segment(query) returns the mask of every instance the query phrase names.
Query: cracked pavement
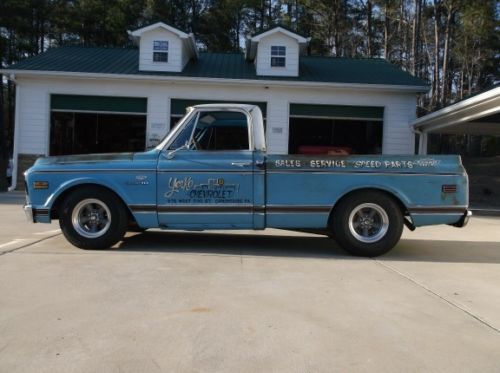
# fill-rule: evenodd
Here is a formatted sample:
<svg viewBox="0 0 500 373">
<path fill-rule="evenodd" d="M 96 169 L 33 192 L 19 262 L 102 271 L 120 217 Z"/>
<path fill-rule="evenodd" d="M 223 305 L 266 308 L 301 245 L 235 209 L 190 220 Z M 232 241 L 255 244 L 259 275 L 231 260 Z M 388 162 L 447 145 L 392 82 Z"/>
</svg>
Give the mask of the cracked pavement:
<svg viewBox="0 0 500 373">
<path fill-rule="evenodd" d="M 374 259 L 349 257 L 326 237 L 278 230 L 198 233 L 148 231 L 140 234 L 128 234 L 124 241 L 107 251 L 83 251 L 70 246 L 59 233 L 57 222 L 50 225 L 31 224 L 26 221 L 16 197 L 0 195 L 0 301 L 0 372 L 83 372 L 96 371 L 119 372 L 196 372 L 252 372 L 259 371 L 296 372 L 367 371 L 402 372 L 450 372 L 465 371 L 499 372 L 500 363 L 500 217 L 474 217 L 466 228 L 430 227 L 405 232 L 402 241 L 387 255 Z"/>
</svg>

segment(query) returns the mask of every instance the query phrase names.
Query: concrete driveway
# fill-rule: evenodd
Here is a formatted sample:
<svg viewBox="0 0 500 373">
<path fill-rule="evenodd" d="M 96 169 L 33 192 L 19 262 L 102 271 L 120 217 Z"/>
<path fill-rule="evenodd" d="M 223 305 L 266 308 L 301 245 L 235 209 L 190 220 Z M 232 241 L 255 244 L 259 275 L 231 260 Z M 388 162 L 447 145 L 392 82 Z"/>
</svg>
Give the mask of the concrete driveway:
<svg viewBox="0 0 500 373">
<path fill-rule="evenodd" d="M 258 234 L 251 232 L 186 233 L 153 231 L 128 235 L 124 241 L 111 250 L 94 252 L 80 250 L 70 246 L 58 232 L 58 225 L 34 225 L 26 223 L 19 205 L 2 200 L 0 211 L 0 372 L 286 372 L 402 372 L 500 372 L 500 218 L 475 217 L 467 228 L 431 227 L 404 233 L 404 238 L 391 253 L 374 260 L 349 257 L 325 237 L 271 230 Z"/>
</svg>

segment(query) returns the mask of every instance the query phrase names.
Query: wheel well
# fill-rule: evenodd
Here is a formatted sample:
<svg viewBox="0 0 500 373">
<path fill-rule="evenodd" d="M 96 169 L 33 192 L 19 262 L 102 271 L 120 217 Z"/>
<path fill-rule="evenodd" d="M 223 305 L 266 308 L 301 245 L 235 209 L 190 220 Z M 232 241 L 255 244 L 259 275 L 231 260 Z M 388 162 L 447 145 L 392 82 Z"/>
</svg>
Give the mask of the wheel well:
<svg viewBox="0 0 500 373">
<path fill-rule="evenodd" d="M 404 216 L 408 214 L 408 211 L 404 203 L 396 196 L 392 193 L 382 189 L 374 188 L 364 188 L 360 189 L 357 189 L 349 192 L 344 195 L 338 200 L 337 200 L 332 209 L 330 213 L 328 221 L 331 227 L 331 220 L 337 207 L 341 201 L 354 194 L 370 192 L 375 192 L 383 194 L 392 199 L 399 207 L 403 215 Z"/>
<path fill-rule="evenodd" d="M 121 197 L 115 192 L 111 189 L 102 185 L 98 184 L 90 183 L 85 183 L 83 184 L 79 184 L 71 187 L 66 190 L 57 197 L 52 206 L 51 211 L 51 219 L 59 219 L 59 208 L 61 204 L 67 196 L 76 190 L 81 188 L 90 187 L 97 188 L 108 191 L 116 196 L 121 202 L 125 208 L 127 212 L 128 219 L 130 223 L 136 223 L 135 219 L 130 210 Z"/>
</svg>

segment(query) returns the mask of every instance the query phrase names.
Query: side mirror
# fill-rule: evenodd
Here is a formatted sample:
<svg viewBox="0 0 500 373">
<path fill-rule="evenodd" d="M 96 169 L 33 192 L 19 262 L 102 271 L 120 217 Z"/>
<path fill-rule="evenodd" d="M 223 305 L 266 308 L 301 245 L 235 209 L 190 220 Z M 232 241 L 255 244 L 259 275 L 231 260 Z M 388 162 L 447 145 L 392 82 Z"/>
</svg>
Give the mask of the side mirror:
<svg viewBox="0 0 500 373">
<path fill-rule="evenodd" d="M 186 141 L 186 143 L 178 148 L 171 150 L 166 153 L 166 158 L 169 159 L 169 160 L 174 158 L 176 153 L 181 150 L 184 150 L 189 149 L 189 141 Z"/>
</svg>

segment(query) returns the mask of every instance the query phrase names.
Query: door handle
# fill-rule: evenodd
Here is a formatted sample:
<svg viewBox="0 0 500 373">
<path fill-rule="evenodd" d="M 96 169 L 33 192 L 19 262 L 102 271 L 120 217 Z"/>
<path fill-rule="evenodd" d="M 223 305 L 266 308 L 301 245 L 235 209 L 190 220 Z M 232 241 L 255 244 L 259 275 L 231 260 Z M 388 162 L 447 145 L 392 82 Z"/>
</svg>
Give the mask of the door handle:
<svg viewBox="0 0 500 373">
<path fill-rule="evenodd" d="M 247 162 L 231 162 L 231 165 L 241 167 L 247 167 L 251 165 L 251 163 Z"/>
</svg>

